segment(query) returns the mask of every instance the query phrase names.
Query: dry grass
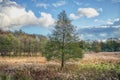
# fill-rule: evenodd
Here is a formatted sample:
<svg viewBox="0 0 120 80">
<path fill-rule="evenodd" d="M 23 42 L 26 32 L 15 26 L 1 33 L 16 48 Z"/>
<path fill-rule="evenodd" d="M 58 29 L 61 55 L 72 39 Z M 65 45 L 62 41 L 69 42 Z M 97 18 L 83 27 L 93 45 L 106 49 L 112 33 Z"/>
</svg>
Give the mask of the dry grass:
<svg viewBox="0 0 120 80">
<path fill-rule="evenodd" d="M 109 63 L 116 64 L 120 64 L 120 52 L 101 52 L 97 53 L 89 53 L 88 55 L 88 53 L 84 55 L 84 57 L 81 61 L 80 59 L 80 63 L 83 63 L 85 64 L 88 63 L 86 64 L 91 63 L 95 64 L 98 63 Z"/>
<path fill-rule="evenodd" d="M 43 57 L 0 57 L 0 63 L 4 63 L 2 62 L 9 63 L 14 63 L 12 64 L 17 63 L 21 63 L 19 64 L 26 63 L 46 63 L 46 59 Z"/>
<path fill-rule="evenodd" d="M 0 66 L 5 65 L 7 65 L 7 68 L 13 69 L 17 69 L 17 68 L 21 69 L 27 67 L 27 68 L 31 68 L 38 69 L 38 68 L 45 69 L 46 64 L 47 65 L 50 67 L 52 68 L 54 66 L 60 66 L 60 61 L 52 61 L 54 60 L 47 62 L 49 61 L 45 61 L 47 60 L 43 57 L 37 56 L 39 57 L 35 56 L 37 57 L 25 57 L 21 56 L 23 57 L 0 57 Z M 111 52 L 113 53 L 107 52 L 102 52 L 100 53 L 95 53 L 85 54 L 83 59 L 77 60 L 78 61 L 71 60 L 67 62 L 66 61 L 66 65 L 71 65 L 69 64 L 74 65 L 72 64 L 82 65 L 91 64 L 89 65 L 94 64 L 92 65 L 99 64 L 120 64 L 120 53 L 118 52 L 115 53 Z M 48 65 L 52 65 L 53 66 L 50 66 Z"/>
<path fill-rule="evenodd" d="M 119 80 L 118 77 L 120 70 L 120 53 L 118 52 L 114 53 L 106 52 L 101 52 L 99 53 L 95 53 L 85 54 L 83 59 L 81 59 L 77 61 L 72 60 L 66 63 L 65 67 L 63 71 L 64 72 L 59 72 L 60 64 L 60 62 L 58 61 L 49 61 L 49 62 L 43 57 L 37 56 L 39 57 L 0 57 L 0 78 L 2 78 L 2 80 L 11 80 L 14 78 L 14 80 L 49 80 Z M 5 79 L 3 78 L 7 78 L 8 79 Z"/>
<path fill-rule="evenodd" d="M 95 53 L 91 52 L 91 53 L 88 54 L 88 53 L 85 54 L 83 59 L 81 59 L 78 61 L 75 62 L 78 63 L 86 63 L 84 64 L 89 63 L 95 63 L 93 64 L 97 63 L 101 63 L 103 62 L 110 63 L 120 63 L 120 52 L 105 52 Z M 45 58 L 43 57 L 38 56 L 34 57 L 25 57 L 21 56 L 23 57 L 0 57 L 0 65 L 1 63 L 4 64 L 29 64 L 33 63 L 37 64 L 35 63 L 40 64 L 47 64 L 45 63 L 50 64 L 60 64 L 55 62 L 56 61 L 47 62 Z"/>
</svg>

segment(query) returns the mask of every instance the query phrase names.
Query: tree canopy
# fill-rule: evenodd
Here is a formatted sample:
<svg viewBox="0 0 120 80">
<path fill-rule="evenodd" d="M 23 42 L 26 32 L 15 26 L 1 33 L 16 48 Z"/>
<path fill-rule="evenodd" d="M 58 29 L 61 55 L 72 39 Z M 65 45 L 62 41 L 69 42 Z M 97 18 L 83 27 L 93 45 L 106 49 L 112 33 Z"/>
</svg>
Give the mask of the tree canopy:
<svg viewBox="0 0 120 80">
<path fill-rule="evenodd" d="M 58 21 L 57 19 L 56 24 L 52 33 L 49 37 L 49 40 L 45 48 L 45 50 L 44 55 L 48 58 L 46 59 L 56 58 L 61 60 L 61 67 L 65 66 L 64 65 L 64 62 L 69 59 L 72 58 L 81 58 L 83 54 L 82 50 L 83 49 L 79 48 L 79 44 L 77 44 L 79 41 L 79 39 L 77 35 L 75 26 L 71 24 L 71 20 L 70 20 L 65 12 L 66 11 L 62 11 L 58 16 Z"/>
</svg>

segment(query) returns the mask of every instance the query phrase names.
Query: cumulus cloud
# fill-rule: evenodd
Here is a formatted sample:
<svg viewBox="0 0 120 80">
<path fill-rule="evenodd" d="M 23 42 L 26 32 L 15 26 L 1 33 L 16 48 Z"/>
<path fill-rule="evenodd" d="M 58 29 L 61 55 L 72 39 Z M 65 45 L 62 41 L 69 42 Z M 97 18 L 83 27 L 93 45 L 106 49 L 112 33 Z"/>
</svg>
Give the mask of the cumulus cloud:
<svg viewBox="0 0 120 80">
<path fill-rule="evenodd" d="M 12 30 L 21 28 L 23 26 L 27 26 L 31 25 L 36 26 L 43 26 L 47 27 L 53 25 L 54 23 L 54 19 L 53 19 L 51 14 L 43 12 L 40 13 L 41 16 L 39 18 L 35 16 L 35 14 L 30 10 L 26 11 L 26 9 L 22 7 L 15 2 L 7 0 L 4 0 L 0 2 L 0 29 L 7 30 Z"/>
<path fill-rule="evenodd" d="M 90 39 L 88 40 L 101 40 L 109 38 L 119 38 L 120 36 L 120 19 L 118 18 L 114 18 L 116 19 L 110 19 L 112 20 L 112 24 L 107 25 L 109 24 L 99 26 L 97 27 L 98 26 L 94 27 L 90 27 L 79 29 L 78 32 L 81 36 L 82 34 L 81 38 L 86 40 Z"/>
<path fill-rule="evenodd" d="M 78 19 L 80 17 L 78 16 L 73 13 L 71 13 L 70 16 L 72 19 Z"/>
<path fill-rule="evenodd" d="M 66 4 L 66 2 L 64 1 L 58 1 L 58 2 L 51 4 L 55 7 L 58 7 Z"/>
<path fill-rule="evenodd" d="M 118 38 L 120 37 L 116 34 L 119 34 L 114 32 L 118 32 L 118 29 L 120 28 L 108 27 L 101 27 L 97 28 L 91 27 L 93 28 L 87 28 L 79 29 L 78 33 L 83 35 L 82 38 L 86 40 L 88 39 L 93 40 L 100 40 L 109 38 L 113 37 Z M 120 32 L 119 33 L 120 35 Z M 89 36 L 90 35 L 92 36 Z"/>
<path fill-rule="evenodd" d="M 77 19 L 83 17 L 92 18 L 98 16 L 99 14 L 97 10 L 93 8 L 79 8 L 77 12 L 77 14 L 72 14 L 74 13 L 70 14 L 71 19 L 72 18 L 73 19 Z"/>
<path fill-rule="evenodd" d="M 108 19 L 107 23 L 108 25 L 112 25 L 113 23 L 114 22 L 110 19 Z"/>
<path fill-rule="evenodd" d="M 108 19 L 107 21 L 107 25 L 113 25 L 116 21 L 120 26 L 120 18 L 117 18 L 113 19 Z"/>
<path fill-rule="evenodd" d="M 47 9 L 49 5 L 50 4 L 41 3 L 36 4 L 36 7 L 39 7 Z"/>
<path fill-rule="evenodd" d="M 102 20 L 98 19 L 94 19 L 94 22 L 99 23 L 106 23 L 100 27 L 108 27 L 114 25 L 114 27 L 117 26 L 115 27 L 120 26 L 120 18 L 115 18 L 113 19 Z"/>
<path fill-rule="evenodd" d="M 41 16 L 38 20 L 39 23 L 47 27 L 54 24 L 55 20 L 53 19 L 51 14 L 42 12 L 41 13 L 40 12 Z"/>
<path fill-rule="evenodd" d="M 87 18 L 91 18 L 99 15 L 99 13 L 93 8 L 80 8 L 79 7 L 78 12 L 80 15 L 81 16 L 86 16 Z"/>
</svg>

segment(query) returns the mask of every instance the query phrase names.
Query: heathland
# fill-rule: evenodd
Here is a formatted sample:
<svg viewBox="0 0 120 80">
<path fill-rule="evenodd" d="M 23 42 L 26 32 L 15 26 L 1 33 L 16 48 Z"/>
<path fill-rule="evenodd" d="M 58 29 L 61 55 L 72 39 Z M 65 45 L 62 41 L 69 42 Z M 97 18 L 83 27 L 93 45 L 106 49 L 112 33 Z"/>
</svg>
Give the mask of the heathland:
<svg viewBox="0 0 120 80">
<path fill-rule="evenodd" d="M 63 70 L 64 71 L 60 71 L 60 62 L 59 60 L 55 60 L 45 61 L 47 60 L 43 57 L 38 56 L 30 57 L 24 57 L 26 56 L 20 57 L 0 57 L 0 80 L 119 80 L 120 78 L 120 52 L 102 52 L 96 53 L 90 52 L 85 54 L 83 59 L 70 60 L 66 61 L 65 66 Z"/>
</svg>

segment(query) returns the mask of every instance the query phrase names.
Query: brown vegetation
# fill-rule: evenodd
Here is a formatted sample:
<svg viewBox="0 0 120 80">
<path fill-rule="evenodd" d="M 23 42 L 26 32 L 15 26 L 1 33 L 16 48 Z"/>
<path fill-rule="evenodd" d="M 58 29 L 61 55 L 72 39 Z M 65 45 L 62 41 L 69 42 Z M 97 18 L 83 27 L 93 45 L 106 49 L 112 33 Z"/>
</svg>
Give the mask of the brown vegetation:
<svg viewBox="0 0 120 80">
<path fill-rule="evenodd" d="M 60 66 L 60 65 L 59 61 L 54 61 L 52 60 L 48 62 L 44 57 L 0 57 L 0 79 L 5 80 L 25 80 L 119 80 L 120 70 L 120 53 L 118 52 L 113 53 L 105 52 L 101 52 L 99 53 L 95 53 L 85 54 L 83 59 L 77 60 L 76 61 L 72 60 L 67 61 L 64 68 L 62 72 L 60 70 L 59 72 Z"/>
<path fill-rule="evenodd" d="M 91 52 L 92 53 L 88 53 L 84 54 L 84 58 L 79 60 L 78 62 L 78 60 L 75 62 L 74 60 L 74 63 L 95 63 L 103 62 L 110 63 L 120 63 L 120 52 L 101 52 L 97 53 Z M 44 57 L 37 56 L 33 57 L 29 56 L 29 57 L 22 56 L 24 57 L 0 57 L 0 64 L 28 64 L 32 63 L 43 64 L 49 63 L 53 64 L 51 63 L 55 64 L 53 63 L 59 64 L 59 61 L 57 61 L 57 62 L 52 60 L 49 62 L 48 63 Z M 69 63 L 73 61 L 71 60 L 69 61 L 67 62 Z"/>
</svg>

